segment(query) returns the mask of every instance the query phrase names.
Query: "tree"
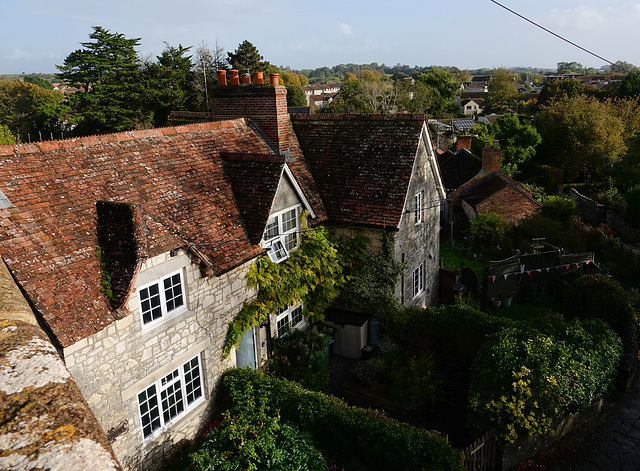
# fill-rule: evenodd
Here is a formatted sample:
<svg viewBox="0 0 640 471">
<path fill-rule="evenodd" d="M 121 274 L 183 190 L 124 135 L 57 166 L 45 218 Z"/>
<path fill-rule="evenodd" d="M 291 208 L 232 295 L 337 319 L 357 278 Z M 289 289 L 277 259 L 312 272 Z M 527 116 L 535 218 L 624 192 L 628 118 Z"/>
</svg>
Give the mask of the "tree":
<svg viewBox="0 0 640 471">
<path fill-rule="evenodd" d="M 461 90 L 460 82 L 456 79 L 455 75 L 442 68 L 434 67 L 428 72 L 418 76 L 417 82 L 425 85 L 429 90 L 421 90 L 424 97 L 430 97 L 425 101 L 429 104 L 422 112 L 433 118 L 444 118 L 454 116 L 458 111 L 459 107 L 457 100 Z"/>
<path fill-rule="evenodd" d="M 43 89 L 36 85 L 19 81 L 14 82 L 0 82 L 0 124 L 6 126 L 12 135 L 18 135 L 22 141 L 49 139 L 53 133 L 59 133 L 62 129 L 63 117 L 68 111 L 63 94 L 58 91 Z"/>
<path fill-rule="evenodd" d="M 499 68 L 494 70 L 487 84 L 488 94 L 484 102 L 485 108 L 485 112 L 488 114 L 492 113 L 501 114 L 512 112 L 516 104 L 516 100 L 519 95 L 514 83 L 514 77 L 513 73 L 503 68 Z"/>
<path fill-rule="evenodd" d="M 627 74 L 624 80 L 619 89 L 619 96 L 622 98 L 633 98 L 640 103 L 640 72 L 634 71 Z"/>
<path fill-rule="evenodd" d="M 38 75 L 34 74 L 30 74 L 25 76 L 23 80 L 24 82 L 31 83 L 45 89 L 49 90 L 53 90 L 53 85 L 48 81 Z"/>
<path fill-rule="evenodd" d="M 539 108 L 550 104 L 555 100 L 559 100 L 573 97 L 585 94 L 585 89 L 582 83 L 576 79 L 569 79 L 565 80 L 556 80 L 546 83 L 540 93 L 537 104 Z"/>
<path fill-rule="evenodd" d="M 0 145 L 8 145 L 15 144 L 15 139 L 11 131 L 6 125 L 0 124 Z"/>
<path fill-rule="evenodd" d="M 80 88 L 80 91 L 70 96 L 69 100 L 72 110 L 71 118 L 78 123 L 74 132 L 79 135 L 114 132 L 149 126 L 151 119 L 151 112 L 143 106 L 147 97 L 141 72 L 141 62 L 134 48 L 139 45 L 140 38 L 127 39 L 121 33 L 112 33 L 97 25 L 89 36 L 92 41 L 81 43 L 83 48 L 75 51 L 65 58 L 64 65 L 56 66 L 60 71 L 59 76 L 65 83 Z"/>
<path fill-rule="evenodd" d="M 287 102 L 288 106 L 297 107 L 302 107 L 307 106 L 307 98 L 301 84 L 300 76 L 292 72 L 282 72 L 281 77 L 287 89 Z"/>
<path fill-rule="evenodd" d="M 270 63 L 263 60 L 263 56 L 259 52 L 256 46 L 247 40 L 244 40 L 237 48 L 234 52 L 228 52 L 228 61 L 232 68 L 236 69 L 243 73 L 247 72 L 252 73 L 259 71 L 264 71 Z"/>
<path fill-rule="evenodd" d="M 205 111 L 209 109 L 208 97 L 210 97 L 214 87 L 217 85 L 217 70 L 227 70 L 229 67 L 224 49 L 216 41 L 213 48 L 209 48 L 207 44 L 203 41 L 196 49 L 193 67 L 193 82 L 191 86 L 193 90 L 192 101 L 189 105 L 190 109 Z"/>
<path fill-rule="evenodd" d="M 609 113 L 606 105 L 591 97 L 582 95 L 557 101 L 545 107 L 537 114 L 535 122 L 542 139 L 538 150 L 547 163 L 563 170 L 566 179 L 578 179 L 593 183 L 602 182 L 608 175 L 614 163 L 619 161 L 626 149 L 623 138 L 624 126 L 621 119 Z"/>
<path fill-rule="evenodd" d="M 536 146 L 541 143 L 541 138 L 535 127 L 527 121 L 522 121 L 514 114 L 505 114 L 493 124 L 483 125 L 478 125 L 472 130 L 478 137 L 473 139 L 472 150 L 476 155 L 481 155 L 485 141 L 498 139 L 501 147 L 501 171 L 510 176 L 515 176 L 519 171 L 520 166 L 534 157 L 536 153 Z"/>
<path fill-rule="evenodd" d="M 172 110 L 184 109 L 188 102 L 193 101 L 193 74 L 191 57 L 185 54 L 192 48 L 182 46 L 174 47 L 165 42 L 165 49 L 160 56 L 157 56 L 157 63 L 146 63 L 146 73 L 148 80 L 148 90 L 151 96 L 151 105 L 149 106 L 153 113 L 153 126 L 161 126 L 166 125 L 169 114 Z"/>
<path fill-rule="evenodd" d="M 583 65 L 574 61 L 572 62 L 557 62 L 557 71 L 558 75 L 567 74 L 584 74 L 585 69 Z"/>
</svg>

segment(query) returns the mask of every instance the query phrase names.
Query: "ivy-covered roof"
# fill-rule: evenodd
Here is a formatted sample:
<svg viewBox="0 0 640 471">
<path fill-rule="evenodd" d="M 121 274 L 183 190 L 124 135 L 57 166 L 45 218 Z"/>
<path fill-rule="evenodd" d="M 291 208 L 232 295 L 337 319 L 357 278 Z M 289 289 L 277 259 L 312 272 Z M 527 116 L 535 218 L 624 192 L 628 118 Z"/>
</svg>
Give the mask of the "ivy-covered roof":
<svg viewBox="0 0 640 471">
<path fill-rule="evenodd" d="M 395 227 L 399 225 L 424 123 L 424 116 L 403 115 L 391 116 L 367 115 L 315 115 L 297 115 L 292 118 L 293 126 L 325 207 L 329 219 L 333 222 L 378 227 Z"/>
</svg>

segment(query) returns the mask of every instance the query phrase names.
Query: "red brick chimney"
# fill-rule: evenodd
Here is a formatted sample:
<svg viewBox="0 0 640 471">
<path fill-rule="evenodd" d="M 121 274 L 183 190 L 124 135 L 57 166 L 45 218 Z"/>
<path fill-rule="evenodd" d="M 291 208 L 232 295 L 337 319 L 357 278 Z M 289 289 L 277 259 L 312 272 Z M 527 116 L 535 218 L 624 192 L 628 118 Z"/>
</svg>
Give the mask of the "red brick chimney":
<svg viewBox="0 0 640 471">
<path fill-rule="evenodd" d="M 212 97 L 214 119 L 230 119 L 242 117 L 250 118 L 260 129 L 273 147 L 279 152 L 283 152 L 289 149 L 289 117 L 287 105 L 287 92 L 286 87 L 279 85 L 242 85 L 234 86 L 233 74 L 232 77 L 231 86 L 220 86 L 215 88 Z"/>
<path fill-rule="evenodd" d="M 494 140 L 492 144 L 491 141 L 487 140 L 485 142 L 485 146 L 483 150 L 482 161 L 483 166 L 482 173 L 499 172 L 501 168 L 501 150 L 499 146 L 499 140 Z"/>
<path fill-rule="evenodd" d="M 460 150 L 461 148 L 465 148 L 470 151 L 471 149 L 471 144 L 472 136 L 470 135 L 462 135 L 457 137 L 456 146 L 456 151 Z"/>
</svg>

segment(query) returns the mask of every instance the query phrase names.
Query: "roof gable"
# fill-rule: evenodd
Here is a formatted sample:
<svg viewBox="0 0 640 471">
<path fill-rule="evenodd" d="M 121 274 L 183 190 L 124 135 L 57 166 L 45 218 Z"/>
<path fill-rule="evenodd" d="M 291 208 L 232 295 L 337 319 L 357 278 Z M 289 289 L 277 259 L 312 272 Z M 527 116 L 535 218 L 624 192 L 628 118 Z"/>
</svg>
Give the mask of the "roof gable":
<svg viewBox="0 0 640 471">
<path fill-rule="evenodd" d="M 332 221 L 383 227 L 397 227 L 399 224 L 420 141 L 421 132 L 425 122 L 424 117 L 408 115 L 388 116 L 364 115 L 315 115 L 303 116 L 297 115 L 291 119 L 301 147 L 327 211 L 328 216 Z"/>
</svg>

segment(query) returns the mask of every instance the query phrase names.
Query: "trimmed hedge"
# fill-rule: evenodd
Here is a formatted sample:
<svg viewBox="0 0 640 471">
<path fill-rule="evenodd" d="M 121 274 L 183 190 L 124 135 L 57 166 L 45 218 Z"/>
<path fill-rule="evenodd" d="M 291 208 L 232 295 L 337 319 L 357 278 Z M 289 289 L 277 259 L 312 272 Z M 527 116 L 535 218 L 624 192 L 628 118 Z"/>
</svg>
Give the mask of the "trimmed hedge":
<svg viewBox="0 0 640 471">
<path fill-rule="evenodd" d="M 296 383 L 271 377 L 248 369 L 231 369 L 224 373 L 218 395 L 219 409 L 232 411 L 251 396 L 258 395 L 268 397 L 268 404 L 262 405 L 274 414 L 279 411 L 282 422 L 289 423 L 312 435 L 315 443 L 329 461 L 344 467 L 350 471 L 359 469 L 388 471 L 395 470 L 463 470 L 460 460 L 460 453 L 449 445 L 445 440 L 426 431 L 382 416 L 378 411 L 347 406 L 342 400 L 319 393 L 306 390 Z"/>
</svg>

